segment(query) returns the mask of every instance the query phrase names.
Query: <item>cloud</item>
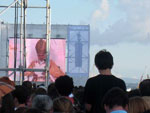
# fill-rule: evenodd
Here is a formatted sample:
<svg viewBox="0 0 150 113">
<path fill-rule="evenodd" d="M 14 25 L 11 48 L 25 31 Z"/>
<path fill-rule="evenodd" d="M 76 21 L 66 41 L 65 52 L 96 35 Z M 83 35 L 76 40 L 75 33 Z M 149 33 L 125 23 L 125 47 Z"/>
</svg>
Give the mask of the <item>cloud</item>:
<svg viewBox="0 0 150 113">
<path fill-rule="evenodd" d="M 94 27 L 104 22 L 106 22 L 107 24 L 108 19 L 107 19 L 109 15 L 110 17 L 108 18 L 116 18 L 117 20 L 117 17 L 113 17 L 115 13 L 116 12 L 111 11 L 110 13 L 110 8 L 108 7 L 115 7 L 110 5 L 107 0 L 104 0 L 99 10 L 96 9 L 94 13 L 93 14 L 92 18 L 95 23 L 91 22 L 91 44 L 96 44 L 105 45 L 116 44 L 120 43 L 125 42 L 133 43 L 134 42 L 142 44 L 149 44 L 150 42 L 150 16 L 149 12 L 150 10 L 150 6 L 147 4 L 150 4 L 150 0 L 118 0 L 117 10 L 120 10 L 120 12 L 125 13 L 125 16 L 114 23 L 105 29 L 104 32 L 100 32 L 100 28 L 98 27 Z M 106 12 L 106 14 L 103 13 Z"/>
<path fill-rule="evenodd" d="M 109 13 L 109 4 L 108 0 L 101 0 L 103 1 L 99 1 L 98 4 L 100 4 L 98 8 L 93 12 L 92 16 L 91 23 L 93 26 L 97 24 L 96 23 L 100 21 L 100 20 L 104 20 L 108 17 Z"/>
</svg>

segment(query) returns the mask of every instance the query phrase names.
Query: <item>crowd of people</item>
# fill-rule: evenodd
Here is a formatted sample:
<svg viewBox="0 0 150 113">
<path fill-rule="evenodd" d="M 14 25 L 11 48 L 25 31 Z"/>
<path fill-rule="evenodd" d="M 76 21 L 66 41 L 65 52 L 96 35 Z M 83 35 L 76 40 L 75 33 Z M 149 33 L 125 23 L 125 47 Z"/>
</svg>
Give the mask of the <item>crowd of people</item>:
<svg viewBox="0 0 150 113">
<path fill-rule="evenodd" d="M 150 113 L 150 79 L 146 79 L 141 81 L 137 89 L 132 89 L 131 91 L 127 92 L 126 86 L 125 82 L 121 79 L 112 74 L 111 70 L 114 64 L 113 57 L 110 52 L 104 50 L 100 50 L 95 56 L 95 64 L 100 74 L 94 77 L 88 79 L 85 86 L 74 86 L 72 77 L 68 75 L 58 77 L 55 82 L 50 84 L 47 88 L 42 84 L 38 85 L 30 81 L 24 81 L 22 85 L 17 85 L 7 77 L 0 78 L 0 113 Z"/>
</svg>

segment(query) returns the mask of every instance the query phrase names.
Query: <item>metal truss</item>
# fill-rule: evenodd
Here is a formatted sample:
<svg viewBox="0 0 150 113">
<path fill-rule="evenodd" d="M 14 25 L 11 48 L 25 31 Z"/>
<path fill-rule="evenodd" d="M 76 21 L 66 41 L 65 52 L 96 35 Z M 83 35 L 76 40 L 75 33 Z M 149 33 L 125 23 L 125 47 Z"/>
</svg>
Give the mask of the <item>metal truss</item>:
<svg viewBox="0 0 150 113">
<path fill-rule="evenodd" d="M 45 4 L 46 6 L 45 7 L 35 6 L 27 6 L 27 0 L 14 0 L 16 1 L 12 2 L 9 6 L 0 6 L 0 8 L 5 8 L 4 10 L 0 11 L 0 15 L 1 15 L 6 12 L 9 8 L 16 8 L 14 9 L 19 8 L 21 10 L 20 21 L 20 64 L 19 69 L 18 67 L 17 69 L 15 64 L 14 68 L 4 68 L 0 69 L 0 71 L 4 71 L 8 72 L 9 71 L 13 71 L 14 73 L 14 80 L 16 83 L 16 71 L 18 71 L 20 72 L 21 80 L 20 78 L 20 83 L 21 85 L 24 80 L 24 72 L 27 71 L 35 71 L 39 72 L 44 71 L 46 72 L 46 76 L 45 85 L 48 86 L 49 82 L 49 52 L 50 42 L 51 28 L 50 17 L 51 11 L 50 4 L 50 0 L 46 0 L 46 4 Z M 26 39 L 25 41 L 26 37 L 26 9 L 29 8 L 45 8 L 46 10 L 46 65 L 45 69 L 27 69 L 26 66 Z M 15 32 L 14 33 L 14 37 L 18 37 L 17 35 L 17 31 L 18 27 L 13 27 Z M 15 20 L 16 24 L 15 22 L 14 26 L 17 24 L 17 26 L 18 26 L 17 20 L 16 22 Z M 17 10 L 15 10 L 15 14 L 17 14 Z M 14 60 L 14 65 L 16 61 L 17 60 Z M 20 3 L 18 2 L 20 1 Z M 15 54 L 14 56 L 16 56 Z M 14 59 L 16 59 L 15 57 Z"/>
</svg>

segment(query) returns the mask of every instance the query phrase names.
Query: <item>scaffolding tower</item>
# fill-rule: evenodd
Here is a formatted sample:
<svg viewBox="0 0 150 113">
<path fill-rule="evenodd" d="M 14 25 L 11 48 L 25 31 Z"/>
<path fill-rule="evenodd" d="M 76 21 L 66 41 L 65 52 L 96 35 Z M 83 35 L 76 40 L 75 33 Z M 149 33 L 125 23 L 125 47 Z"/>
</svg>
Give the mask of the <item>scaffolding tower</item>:
<svg viewBox="0 0 150 113">
<path fill-rule="evenodd" d="M 5 8 L 4 10 L 0 11 L 0 16 L 4 13 L 10 8 L 15 8 L 15 13 L 14 30 L 14 68 L 1 68 L 0 71 L 6 71 L 8 74 L 8 71 L 13 71 L 14 76 L 14 80 L 16 83 L 16 72 L 19 71 L 20 73 L 20 83 L 21 85 L 24 80 L 24 72 L 29 71 L 33 71 L 38 72 L 45 71 L 46 75 L 45 76 L 45 86 L 48 86 L 49 82 L 49 58 L 50 48 L 49 50 L 50 44 L 51 26 L 50 17 L 51 11 L 50 4 L 50 0 L 46 0 L 46 5 L 45 7 L 37 6 L 28 6 L 27 3 L 29 1 L 25 0 L 16 0 L 13 2 L 8 6 L 0 6 L 0 8 Z M 30 69 L 26 67 L 26 9 L 28 8 L 45 8 L 46 10 L 46 65 L 44 69 Z M 21 10 L 20 19 L 20 64 L 18 68 L 16 68 L 16 64 L 17 48 L 18 28 L 18 12 L 19 8 Z"/>
</svg>

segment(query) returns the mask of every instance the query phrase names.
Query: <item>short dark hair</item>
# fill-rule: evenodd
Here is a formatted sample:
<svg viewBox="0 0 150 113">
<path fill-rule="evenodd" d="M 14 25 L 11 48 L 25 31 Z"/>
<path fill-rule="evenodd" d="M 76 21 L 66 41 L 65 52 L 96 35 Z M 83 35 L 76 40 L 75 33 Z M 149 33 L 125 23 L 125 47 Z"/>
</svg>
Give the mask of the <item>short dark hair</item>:
<svg viewBox="0 0 150 113">
<path fill-rule="evenodd" d="M 150 113 L 150 110 L 147 110 L 142 113 Z"/>
<path fill-rule="evenodd" d="M 22 113 L 44 113 L 42 111 L 36 108 L 29 108 Z"/>
<path fill-rule="evenodd" d="M 30 81 L 24 81 L 22 84 L 22 86 L 26 87 L 28 91 L 28 94 L 31 95 L 32 91 L 32 82 Z"/>
<path fill-rule="evenodd" d="M 26 87 L 19 85 L 15 87 L 16 89 L 12 92 L 14 99 L 16 97 L 18 100 L 19 104 L 25 104 L 29 95 L 28 96 L 28 91 Z"/>
<path fill-rule="evenodd" d="M 43 87 L 39 87 L 33 92 L 37 95 L 46 95 L 47 93 L 46 89 L 42 88 Z"/>
<path fill-rule="evenodd" d="M 105 95 L 102 102 L 102 106 L 104 107 L 104 105 L 108 106 L 111 110 L 114 106 L 119 105 L 117 106 L 122 106 L 124 109 L 126 106 L 127 104 L 128 106 L 129 100 L 126 92 L 121 89 L 117 87 L 113 87 L 115 88 L 110 89 Z"/>
<path fill-rule="evenodd" d="M 14 111 L 15 106 L 13 101 L 14 99 L 11 93 L 9 93 L 4 96 L 2 98 L 1 104 L 0 113 L 13 113 Z"/>
<path fill-rule="evenodd" d="M 14 113 L 25 113 L 28 108 L 26 107 L 20 107 L 14 111 L 16 112 Z"/>
<path fill-rule="evenodd" d="M 98 52 L 95 56 L 95 63 L 96 67 L 100 70 L 107 69 L 107 68 L 112 69 L 113 65 L 113 57 L 110 52 L 109 52 L 105 50 L 102 50 Z"/>
<path fill-rule="evenodd" d="M 47 92 L 48 96 L 50 96 L 52 100 L 60 96 L 59 93 L 56 88 L 54 83 L 51 83 L 48 87 L 48 91 Z"/>
<path fill-rule="evenodd" d="M 31 90 L 32 90 L 32 82 L 30 81 L 23 81 L 22 86 L 24 86 Z"/>
<path fill-rule="evenodd" d="M 141 83 L 140 81 L 139 88 L 142 96 L 150 96 L 150 79 L 147 79 L 143 80 Z"/>
<path fill-rule="evenodd" d="M 128 92 L 128 98 L 134 97 L 137 96 L 141 96 L 141 93 L 139 89 L 132 89 L 132 90 Z"/>
<path fill-rule="evenodd" d="M 56 79 L 55 84 L 55 86 L 61 96 L 69 96 L 70 93 L 71 95 L 71 91 L 72 92 L 74 87 L 73 82 L 73 81 L 72 77 L 70 77 L 67 75 L 63 76 L 60 76 L 60 77 Z"/>
</svg>

